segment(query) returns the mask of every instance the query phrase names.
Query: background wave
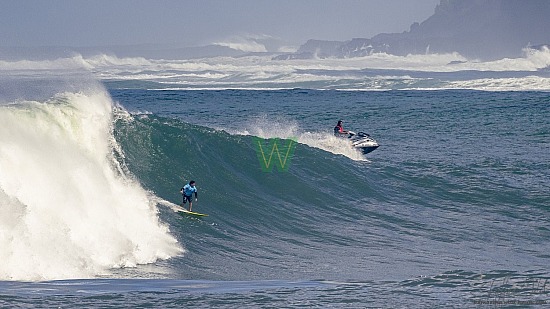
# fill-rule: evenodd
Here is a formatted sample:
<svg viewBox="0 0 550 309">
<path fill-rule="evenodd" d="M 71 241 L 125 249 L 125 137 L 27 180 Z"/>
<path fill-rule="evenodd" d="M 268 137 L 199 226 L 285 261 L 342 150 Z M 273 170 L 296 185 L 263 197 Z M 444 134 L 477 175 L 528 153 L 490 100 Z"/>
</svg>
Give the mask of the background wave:
<svg viewBox="0 0 550 309">
<path fill-rule="evenodd" d="M 131 58 L 119 58 L 113 55 L 82 56 L 78 55 L 50 60 L 26 60 L 12 61 L 0 60 L 0 71 L 10 71 L 10 75 L 27 74 L 33 70 L 39 70 L 36 74 L 43 74 L 45 70 L 53 75 L 58 74 L 60 69 L 67 71 L 81 69 L 92 73 L 99 79 L 111 82 L 111 86 L 120 88 L 179 89 L 291 89 L 295 88 L 312 89 L 355 90 L 468 89 L 502 91 L 532 90 L 543 91 L 550 91 L 550 52 L 546 47 L 539 50 L 526 49 L 522 58 L 507 59 L 485 62 L 465 58 L 457 53 L 398 56 L 379 53 L 363 57 L 343 59 L 273 60 L 271 54 L 256 54 L 239 57 L 223 57 L 177 60 L 158 60 L 139 57 Z"/>
</svg>

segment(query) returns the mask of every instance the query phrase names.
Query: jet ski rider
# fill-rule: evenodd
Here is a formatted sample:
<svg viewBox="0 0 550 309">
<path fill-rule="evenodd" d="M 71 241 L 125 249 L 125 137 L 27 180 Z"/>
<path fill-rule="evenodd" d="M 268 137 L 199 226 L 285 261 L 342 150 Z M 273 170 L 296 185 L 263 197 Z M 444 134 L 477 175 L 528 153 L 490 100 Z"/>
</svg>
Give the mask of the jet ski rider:
<svg viewBox="0 0 550 309">
<path fill-rule="evenodd" d="M 342 125 L 343 121 L 341 120 L 339 120 L 334 128 L 334 135 L 338 137 L 346 137 L 349 133 L 349 131 L 344 130 Z"/>
</svg>

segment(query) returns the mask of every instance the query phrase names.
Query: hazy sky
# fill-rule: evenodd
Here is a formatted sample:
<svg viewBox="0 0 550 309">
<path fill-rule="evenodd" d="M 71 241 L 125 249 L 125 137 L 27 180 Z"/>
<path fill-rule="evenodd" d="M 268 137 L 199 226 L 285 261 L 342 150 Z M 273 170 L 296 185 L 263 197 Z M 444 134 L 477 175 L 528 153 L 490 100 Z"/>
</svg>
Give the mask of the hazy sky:
<svg viewBox="0 0 550 309">
<path fill-rule="evenodd" d="M 432 15 L 439 0 L 192 0 L 0 0 L 0 46 L 90 46 L 144 44 L 174 44 L 184 46 L 197 46 L 225 40 L 237 35 L 268 35 L 299 45 L 308 39 L 347 40 L 356 37 L 370 37 L 382 32 L 401 32 L 407 30 L 414 21 L 420 22 Z"/>
</svg>

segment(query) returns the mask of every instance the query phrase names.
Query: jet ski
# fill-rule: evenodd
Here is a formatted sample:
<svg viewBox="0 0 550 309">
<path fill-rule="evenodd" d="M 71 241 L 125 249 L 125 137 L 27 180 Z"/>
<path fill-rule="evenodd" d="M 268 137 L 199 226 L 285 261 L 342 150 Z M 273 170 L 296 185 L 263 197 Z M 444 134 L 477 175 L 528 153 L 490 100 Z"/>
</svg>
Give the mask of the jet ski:
<svg viewBox="0 0 550 309">
<path fill-rule="evenodd" d="M 353 147 L 361 151 L 362 151 L 363 154 L 367 154 L 373 151 L 379 147 L 379 145 L 376 140 L 372 138 L 369 134 L 362 132 L 357 132 L 357 133 L 350 131 L 348 131 L 348 139 L 350 140 Z"/>
</svg>

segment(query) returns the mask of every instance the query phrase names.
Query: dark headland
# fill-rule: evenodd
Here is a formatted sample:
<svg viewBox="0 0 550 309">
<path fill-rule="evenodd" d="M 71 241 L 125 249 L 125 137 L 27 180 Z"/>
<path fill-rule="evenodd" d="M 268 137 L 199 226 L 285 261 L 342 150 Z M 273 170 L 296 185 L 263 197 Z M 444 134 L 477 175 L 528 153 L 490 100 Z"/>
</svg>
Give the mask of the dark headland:
<svg viewBox="0 0 550 309">
<path fill-rule="evenodd" d="M 341 58 L 360 57 L 379 52 L 397 55 L 457 52 L 467 58 L 485 60 L 499 59 L 507 57 L 512 58 L 522 56 L 522 48 L 535 46 L 539 48 L 550 43 L 550 1 L 546 0 L 441 0 L 433 15 L 421 23 L 416 22 L 411 25 L 409 30 L 401 33 L 387 33 L 379 34 L 371 38 L 357 38 L 347 41 L 332 41 L 310 40 L 301 46 L 297 52 L 277 56 L 276 59 L 301 59 L 334 57 Z"/>
</svg>

